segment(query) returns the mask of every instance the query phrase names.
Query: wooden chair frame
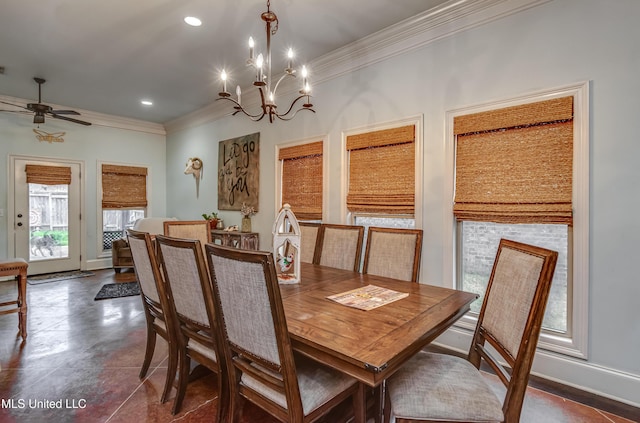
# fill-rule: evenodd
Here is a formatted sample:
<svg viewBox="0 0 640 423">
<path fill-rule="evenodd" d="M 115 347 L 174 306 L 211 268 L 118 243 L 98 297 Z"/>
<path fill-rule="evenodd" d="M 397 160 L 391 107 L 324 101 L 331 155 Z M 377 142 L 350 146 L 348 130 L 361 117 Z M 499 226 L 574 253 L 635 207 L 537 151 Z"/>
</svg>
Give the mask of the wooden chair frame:
<svg viewBox="0 0 640 423">
<path fill-rule="evenodd" d="M 404 235 L 415 235 L 416 240 L 413 258 L 412 273 L 411 282 L 417 282 L 420 268 L 423 234 L 423 230 L 419 229 L 390 228 L 376 227 L 368 227 L 368 233 L 364 261 L 362 273 L 367 275 L 369 266 L 369 258 L 372 247 L 372 234 L 379 233 L 390 233 Z"/>
<path fill-rule="evenodd" d="M 356 422 L 364 422 L 365 417 L 364 388 L 361 383 L 356 383 L 350 388 L 314 410 L 309 415 L 304 415 L 294 358 L 272 253 L 266 252 L 241 250 L 209 244 L 206 248 L 216 306 L 217 320 L 222 323 L 219 328 L 224 350 L 226 372 L 229 376 L 229 394 L 230 402 L 228 410 L 230 421 L 238 421 L 242 398 L 248 400 L 283 422 L 314 422 L 352 395 Z M 217 281 L 213 256 L 250 263 L 259 263 L 263 268 L 277 343 L 280 360 L 279 366 L 232 343 L 228 336 L 220 298 L 220 292 Z M 286 397 L 287 408 L 282 407 L 239 382 L 243 372 Z"/>
<path fill-rule="evenodd" d="M 171 316 L 170 306 L 163 277 L 157 260 L 155 246 L 149 233 L 136 231 L 129 229 L 127 235 L 129 246 L 138 241 L 144 242 L 146 254 L 142 256 L 138 256 L 135 248 L 131 248 L 136 278 L 139 282 L 144 312 L 146 317 L 147 335 L 145 354 L 142 366 L 138 378 L 143 379 L 147 373 L 154 353 L 156 341 L 156 335 L 160 335 L 168 343 L 168 363 L 164 389 L 161 398 L 162 404 L 166 401 L 176 376 L 178 360 L 177 339 L 175 323 Z M 144 284 L 140 282 L 146 276 L 141 273 L 140 268 L 146 265 L 150 266 L 157 294 L 159 301 L 154 300 L 144 288 Z M 147 259 L 149 263 L 144 263 Z"/>
<path fill-rule="evenodd" d="M 346 270 L 351 270 L 358 272 L 359 270 L 362 252 L 362 247 L 364 235 L 364 227 L 365 226 L 332 224 L 321 224 L 318 231 L 313 264 L 321 264 L 325 235 L 327 229 L 332 229 L 352 231 L 358 231 L 358 238 L 356 247 L 356 251 L 353 268 Z"/>
<path fill-rule="evenodd" d="M 468 356 L 468 361 L 479 369 L 483 359 L 493 370 L 506 388 L 506 392 L 502 407 L 505 423 L 519 423 L 524 398 L 540 332 L 554 272 L 557 261 L 558 253 L 547 249 L 501 238 L 485 295 L 485 300 L 482 305 Z M 483 324 L 489 296 L 490 297 L 496 271 L 503 251 L 507 248 L 541 258 L 543 262 L 528 315 L 520 341 L 516 358 L 507 349 Z M 498 352 L 500 359 L 506 361 L 507 369 L 498 360 L 485 346 L 486 341 Z M 426 422 L 431 421 L 426 419 L 405 419 L 396 417 L 396 423 L 405 423 Z M 385 412 L 385 421 L 389 421 L 389 408 Z M 388 394 L 386 399 L 390 401 Z"/>
<path fill-rule="evenodd" d="M 176 330 L 178 343 L 179 365 L 177 392 L 174 402 L 172 413 L 176 414 L 180 410 L 186 391 L 187 384 L 189 380 L 190 362 L 192 358 L 217 374 L 217 381 L 219 397 L 219 403 L 217 409 L 216 421 L 220 422 L 228 403 L 225 396 L 226 377 L 220 365 L 221 357 L 221 348 L 214 308 L 214 302 L 209 274 L 200 241 L 157 235 L 156 239 L 158 256 L 163 272 L 172 316 Z M 190 251 L 194 258 L 208 320 L 207 324 L 195 321 L 181 314 L 175 306 L 175 294 L 172 288 L 172 281 L 167 266 L 167 262 L 163 246 L 172 247 Z M 188 345 L 190 340 L 195 340 L 200 344 L 209 348 L 216 354 L 217 362 Z"/>
</svg>

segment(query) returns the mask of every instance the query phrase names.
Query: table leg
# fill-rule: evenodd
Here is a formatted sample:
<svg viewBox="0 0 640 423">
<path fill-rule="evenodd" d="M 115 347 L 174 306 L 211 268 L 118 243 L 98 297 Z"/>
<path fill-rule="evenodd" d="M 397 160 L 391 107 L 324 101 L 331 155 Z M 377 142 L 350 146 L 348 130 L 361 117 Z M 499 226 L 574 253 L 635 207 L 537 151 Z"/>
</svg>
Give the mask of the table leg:
<svg viewBox="0 0 640 423">
<path fill-rule="evenodd" d="M 374 411 L 375 423 L 382 423 L 383 407 L 383 400 L 384 390 L 383 388 L 384 382 L 374 388 L 373 396 L 374 400 Z"/>
</svg>

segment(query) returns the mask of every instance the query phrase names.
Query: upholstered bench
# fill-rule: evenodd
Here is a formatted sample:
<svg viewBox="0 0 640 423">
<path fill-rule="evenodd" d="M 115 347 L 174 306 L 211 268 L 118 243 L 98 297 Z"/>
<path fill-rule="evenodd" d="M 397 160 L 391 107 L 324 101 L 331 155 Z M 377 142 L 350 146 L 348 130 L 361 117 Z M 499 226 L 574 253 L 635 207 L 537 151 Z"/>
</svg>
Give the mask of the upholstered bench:
<svg viewBox="0 0 640 423">
<path fill-rule="evenodd" d="M 0 310 L 0 315 L 12 313 L 19 313 L 19 334 L 24 341 L 27 336 L 27 300 L 26 296 L 27 274 L 28 263 L 23 259 L 19 258 L 13 259 L 0 259 L 0 276 L 15 276 L 17 281 L 18 289 L 18 295 L 17 300 L 0 303 L 0 308 L 15 305 L 17 307 L 4 310 Z"/>
</svg>

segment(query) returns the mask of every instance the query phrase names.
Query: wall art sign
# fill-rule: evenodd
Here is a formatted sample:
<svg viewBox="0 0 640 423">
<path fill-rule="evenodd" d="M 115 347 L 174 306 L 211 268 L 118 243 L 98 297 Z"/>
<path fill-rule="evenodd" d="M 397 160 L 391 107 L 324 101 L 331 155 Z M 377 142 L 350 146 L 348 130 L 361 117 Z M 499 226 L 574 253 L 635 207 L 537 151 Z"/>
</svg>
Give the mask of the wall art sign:
<svg viewBox="0 0 640 423">
<path fill-rule="evenodd" d="M 218 165 L 218 210 L 240 210 L 243 203 L 258 210 L 259 196 L 259 141 L 260 133 L 255 133 L 219 142 Z"/>
</svg>

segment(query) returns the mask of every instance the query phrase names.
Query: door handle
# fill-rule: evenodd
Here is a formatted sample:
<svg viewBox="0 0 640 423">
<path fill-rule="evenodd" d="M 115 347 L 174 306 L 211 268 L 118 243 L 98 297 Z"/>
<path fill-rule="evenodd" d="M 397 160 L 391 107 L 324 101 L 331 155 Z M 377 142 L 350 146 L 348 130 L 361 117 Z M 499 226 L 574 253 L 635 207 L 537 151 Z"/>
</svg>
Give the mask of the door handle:
<svg viewBox="0 0 640 423">
<path fill-rule="evenodd" d="M 17 225 L 18 226 L 20 227 L 24 225 L 23 224 L 22 222 L 18 222 Z"/>
<path fill-rule="evenodd" d="M 23 217 L 22 213 L 20 213 L 16 216 L 19 218 L 22 218 Z"/>
</svg>

